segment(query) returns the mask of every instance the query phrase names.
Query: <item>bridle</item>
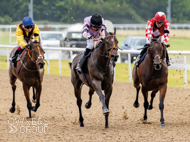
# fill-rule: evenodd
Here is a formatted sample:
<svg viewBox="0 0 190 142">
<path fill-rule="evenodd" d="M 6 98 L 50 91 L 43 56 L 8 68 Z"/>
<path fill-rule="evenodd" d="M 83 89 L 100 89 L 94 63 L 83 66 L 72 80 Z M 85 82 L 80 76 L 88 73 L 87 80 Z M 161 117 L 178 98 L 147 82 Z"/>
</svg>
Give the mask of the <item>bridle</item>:
<svg viewBox="0 0 190 142">
<path fill-rule="evenodd" d="M 112 37 L 113 39 L 113 46 L 107 49 L 107 54 L 105 55 L 98 54 L 98 55 L 103 56 L 107 58 L 111 58 L 111 54 L 112 56 L 111 52 L 114 50 L 116 50 L 116 53 L 118 51 L 118 47 L 116 47 L 115 42 L 115 35 L 109 35 L 105 36 L 105 37 L 102 42 L 101 44 L 106 43 L 110 44 L 106 41 L 104 40 L 108 37 Z M 98 41 L 102 39 L 99 38 L 95 38 L 94 41 Z M 100 44 L 100 46 L 101 46 L 101 45 Z M 95 49 L 96 51 L 96 48 Z"/>
<path fill-rule="evenodd" d="M 36 44 L 38 45 L 33 46 L 32 45 L 30 49 L 29 47 L 28 51 L 30 50 L 31 52 L 31 56 L 29 52 L 27 53 L 29 54 L 28 55 L 32 62 L 38 64 L 39 59 L 45 60 L 44 59 L 44 55 L 43 57 L 40 51 L 40 45 Z M 33 54 L 35 54 L 32 52 L 34 52 L 31 48 L 34 48 L 33 47 L 37 47 L 39 55 L 36 59 Z"/>
<path fill-rule="evenodd" d="M 158 55 L 157 55 L 153 57 L 152 53 L 151 56 L 152 59 L 150 60 L 153 62 L 155 62 L 155 60 L 160 60 L 161 62 L 162 63 L 164 59 L 164 51 L 161 57 Z M 163 45 L 161 46 L 164 48 Z M 166 49 L 162 49 L 164 50 Z M 151 51 L 150 50 L 150 52 L 151 52 Z"/>
</svg>

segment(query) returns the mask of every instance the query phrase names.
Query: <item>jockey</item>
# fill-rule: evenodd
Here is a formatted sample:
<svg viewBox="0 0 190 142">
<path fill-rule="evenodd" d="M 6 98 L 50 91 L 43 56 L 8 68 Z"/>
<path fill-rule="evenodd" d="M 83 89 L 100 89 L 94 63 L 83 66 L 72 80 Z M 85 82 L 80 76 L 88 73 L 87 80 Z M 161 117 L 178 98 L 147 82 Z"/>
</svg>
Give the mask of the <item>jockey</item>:
<svg viewBox="0 0 190 142">
<path fill-rule="evenodd" d="M 83 56 L 80 60 L 77 65 L 76 70 L 79 74 L 83 71 L 82 70 L 81 68 L 83 67 L 83 65 L 88 57 L 89 56 L 87 56 L 94 47 L 94 43 L 93 39 L 96 37 L 104 38 L 105 37 L 105 33 L 106 27 L 104 23 L 104 19 L 98 14 L 94 14 L 94 15 L 87 17 L 84 19 L 84 25 L 82 31 L 82 33 L 83 37 L 87 39 L 87 44 L 85 52 L 84 51 Z M 100 31 L 99 33 L 100 30 L 102 35 L 100 35 Z"/>
<path fill-rule="evenodd" d="M 147 53 L 147 49 L 150 45 L 152 39 L 156 39 L 157 40 L 161 39 L 161 43 L 162 41 L 165 45 L 169 40 L 169 36 L 170 24 L 166 17 L 165 13 L 161 12 L 157 12 L 154 17 L 155 18 L 151 18 L 147 23 L 146 28 L 146 44 L 145 44 L 143 49 L 140 54 L 136 60 L 136 61 L 135 65 L 138 67 L 141 61 L 142 63 L 143 59 Z M 166 49 L 166 62 L 168 66 L 170 66 L 169 57 Z"/>
<path fill-rule="evenodd" d="M 38 42 L 40 41 L 39 36 L 40 32 L 38 26 L 35 24 L 34 23 L 33 19 L 30 17 L 24 17 L 23 22 L 17 27 L 16 32 L 16 36 L 18 43 L 21 46 L 18 46 L 13 55 L 11 59 L 11 60 L 14 64 L 14 67 L 16 67 L 16 62 L 17 54 L 23 51 L 23 49 L 28 48 L 29 40 L 32 36 L 34 36 L 34 40 Z"/>
</svg>

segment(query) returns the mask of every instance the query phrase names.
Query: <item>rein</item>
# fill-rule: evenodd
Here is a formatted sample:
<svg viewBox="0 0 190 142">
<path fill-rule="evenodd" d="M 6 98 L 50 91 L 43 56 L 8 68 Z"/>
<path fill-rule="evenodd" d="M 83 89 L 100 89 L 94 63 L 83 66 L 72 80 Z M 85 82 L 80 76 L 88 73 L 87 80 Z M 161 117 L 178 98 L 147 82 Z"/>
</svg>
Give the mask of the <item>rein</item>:
<svg viewBox="0 0 190 142">
<path fill-rule="evenodd" d="M 115 35 L 107 35 L 107 37 L 106 35 L 104 39 L 106 39 L 108 37 L 113 37 L 113 47 L 107 49 L 108 54 L 106 55 L 97 54 L 100 56 L 103 56 L 107 58 L 111 58 L 111 53 L 113 50 L 117 50 L 115 51 L 119 50 L 115 47 L 115 37 L 114 39 Z M 102 39 L 97 37 L 92 40 L 96 41 L 100 41 Z M 96 52 L 96 47 L 94 48 L 95 50 Z M 104 41 L 104 40 L 103 39 L 103 41 Z M 95 45 L 96 45 L 96 44 L 95 43 Z"/>
<path fill-rule="evenodd" d="M 21 67 L 19 68 L 21 69 L 22 66 L 28 71 L 33 72 L 38 72 L 38 69 L 34 70 L 29 69 L 24 65 L 24 61 L 27 53 L 29 57 L 33 63 L 38 64 L 38 60 L 40 59 L 44 59 L 40 51 L 39 46 L 40 45 L 36 45 L 31 47 L 37 47 L 38 49 L 39 55 L 37 59 L 36 58 L 35 59 L 33 55 L 34 54 L 30 55 L 29 50 L 32 52 L 30 53 L 34 52 L 30 50 L 32 49 L 28 49 L 26 50 L 27 52 L 24 57 L 22 62 L 22 60 L 20 60 L 20 61 L 22 65 Z M 20 72 L 20 70 L 18 71 Z"/>
<path fill-rule="evenodd" d="M 37 63 L 38 65 L 38 60 L 40 59 L 44 59 L 40 51 L 39 46 L 40 45 L 36 45 L 31 47 L 37 47 L 38 49 L 39 55 L 37 59 L 33 57 L 33 54 L 32 55 L 32 57 L 29 53 L 28 51 L 28 56 L 29 56 L 33 63 Z M 31 53 L 33 53 L 34 52 L 30 50 L 32 49 L 27 49 L 31 51 Z"/>
</svg>

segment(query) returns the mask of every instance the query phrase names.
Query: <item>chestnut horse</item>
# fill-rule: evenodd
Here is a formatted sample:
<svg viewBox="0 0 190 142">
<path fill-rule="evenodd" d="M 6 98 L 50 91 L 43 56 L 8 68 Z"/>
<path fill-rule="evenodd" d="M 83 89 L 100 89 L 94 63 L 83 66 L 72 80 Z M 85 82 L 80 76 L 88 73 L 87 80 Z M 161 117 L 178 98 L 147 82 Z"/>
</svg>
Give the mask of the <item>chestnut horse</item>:
<svg viewBox="0 0 190 142">
<path fill-rule="evenodd" d="M 136 97 L 136 99 L 134 103 L 134 107 L 139 107 L 138 98 L 138 96 L 140 88 L 140 83 L 142 87 L 142 93 L 144 97 L 144 120 L 147 120 L 147 109 L 149 109 L 149 110 L 153 108 L 153 100 L 155 96 L 158 91 L 160 92 L 160 97 L 159 95 L 160 102 L 159 107 L 161 114 L 161 120 L 160 118 L 161 125 L 159 126 L 165 126 L 163 113 L 164 105 L 164 100 L 167 88 L 168 74 L 168 70 L 167 65 L 165 61 L 166 55 L 166 49 L 165 44 L 164 44 L 159 41 L 152 41 L 151 45 L 150 46 L 147 50 L 147 54 L 144 59 L 142 63 L 140 64 L 138 68 L 134 65 L 133 72 L 133 82 L 137 92 Z M 152 91 L 150 105 L 149 104 L 147 99 L 148 97 L 148 91 Z"/>
<path fill-rule="evenodd" d="M 112 93 L 112 86 L 114 78 L 114 69 L 113 64 L 111 60 L 117 61 L 118 57 L 119 56 L 117 52 L 118 48 L 118 41 L 115 35 L 116 35 L 116 29 L 114 29 L 114 33 L 107 33 L 106 31 L 106 35 L 102 42 L 98 44 L 97 48 L 92 52 L 90 57 L 86 65 L 86 67 L 81 74 L 77 74 L 76 70 L 75 69 L 77 65 L 78 62 L 82 56 L 82 54 L 78 54 L 73 60 L 71 66 L 71 81 L 73 85 L 74 89 L 75 96 L 77 99 L 77 103 L 79 111 L 79 116 L 80 126 L 84 128 L 83 119 L 81 108 L 82 103 L 81 94 L 82 85 L 85 84 L 89 87 L 89 100 L 85 105 L 85 106 L 88 110 L 91 106 L 91 101 L 94 90 L 99 96 L 99 98 L 102 104 L 103 113 L 105 116 L 105 128 L 108 128 L 109 103 L 109 100 Z M 105 97 L 104 95 L 103 95 L 102 90 L 104 90 Z"/>
<path fill-rule="evenodd" d="M 23 55 L 17 63 L 17 71 L 19 72 L 16 72 L 12 62 L 10 62 L 9 72 L 10 84 L 12 85 L 13 95 L 12 107 L 10 108 L 10 112 L 13 113 L 15 112 L 15 93 L 16 87 L 15 83 L 17 79 L 17 78 L 22 82 L 23 88 L 27 103 L 27 107 L 29 112 L 29 118 L 31 118 L 31 110 L 35 112 L 36 112 L 38 108 L 40 105 L 40 97 L 42 88 L 42 84 L 44 72 L 44 51 L 41 46 L 40 43 L 36 42 L 32 42 L 32 40 L 30 40 L 29 49 L 24 49 L 27 51 L 24 51 Z M 35 88 L 36 92 L 36 96 L 35 94 L 36 100 L 36 104 L 33 108 L 32 105 L 32 104 L 30 100 L 29 91 L 30 87 L 31 87 Z M 10 55 L 11 58 L 13 54 L 17 47 L 13 49 Z"/>
</svg>

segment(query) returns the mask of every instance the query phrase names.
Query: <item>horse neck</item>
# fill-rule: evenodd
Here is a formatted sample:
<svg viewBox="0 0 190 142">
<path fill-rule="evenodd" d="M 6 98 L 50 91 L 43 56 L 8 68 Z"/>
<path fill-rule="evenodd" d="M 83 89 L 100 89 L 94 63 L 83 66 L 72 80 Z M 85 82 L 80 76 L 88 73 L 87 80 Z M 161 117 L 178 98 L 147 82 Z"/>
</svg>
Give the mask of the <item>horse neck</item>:
<svg viewBox="0 0 190 142">
<path fill-rule="evenodd" d="M 101 44 L 99 48 L 98 48 L 96 52 L 95 50 L 96 53 L 95 57 L 96 59 L 96 63 L 97 61 L 99 65 L 100 63 L 103 64 L 107 64 L 109 60 L 110 59 L 106 57 L 107 52 L 105 46 L 104 48 L 104 44 L 105 43 Z"/>
<path fill-rule="evenodd" d="M 37 70 L 37 66 L 36 63 L 33 62 L 31 58 L 30 59 L 31 53 L 29 57 L 28 52 L 30 51 L 27 51 L 26 54 L 26 56 L 23 62 L 24 62 L 25 66 L 29 69 L 33 70 Z"/>
</svg>

